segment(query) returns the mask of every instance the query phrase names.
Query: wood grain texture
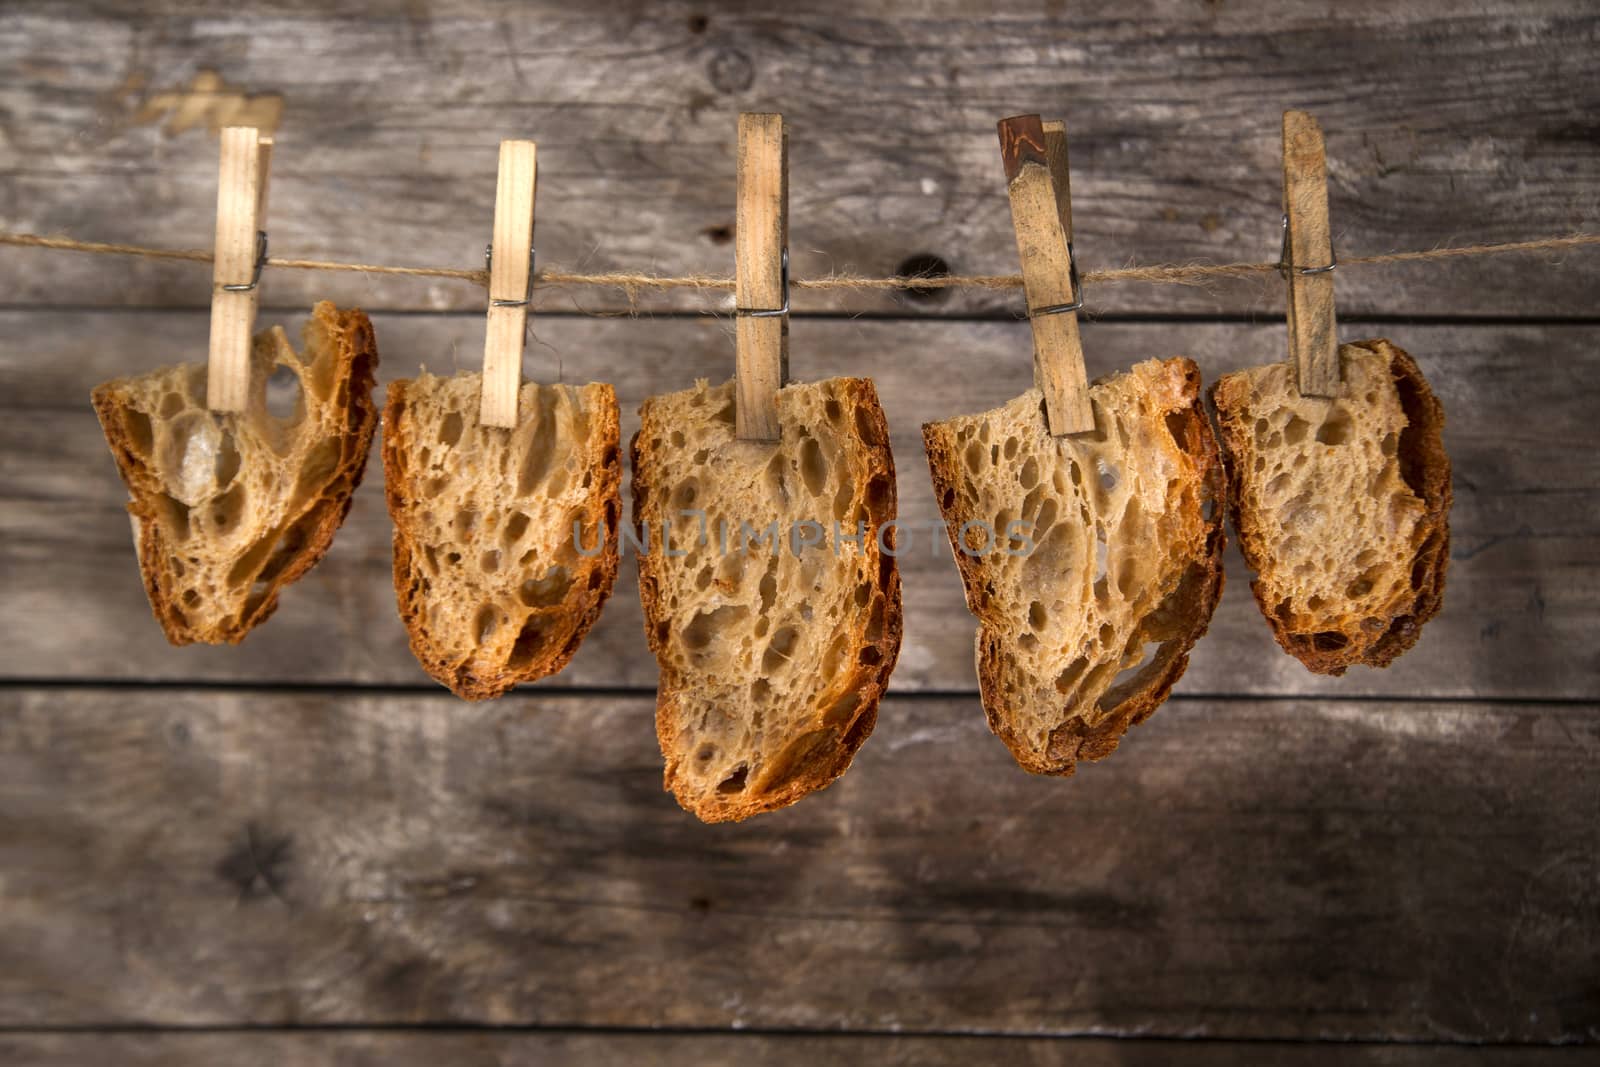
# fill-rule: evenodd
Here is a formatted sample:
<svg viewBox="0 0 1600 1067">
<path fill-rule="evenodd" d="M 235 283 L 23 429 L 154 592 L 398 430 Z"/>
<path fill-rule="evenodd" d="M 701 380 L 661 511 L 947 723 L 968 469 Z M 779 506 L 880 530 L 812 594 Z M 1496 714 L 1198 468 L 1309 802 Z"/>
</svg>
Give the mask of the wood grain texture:
<svg viewBox="0 0 1600 1067">
<path fill-rule="evenodd" d="M 1592 934 L 1594 882 L 1600 874 L 1599 706 L 1176 700 L 1129 736 L 1117 757 L 1064 782 L 1016 771 L 973 699 L 891 699 L 851 772 L 807 803 L 746 824 L 707 829 L 662 793 L 650 697 L 547 696 L 467 706 L 451 698 L 78 689 L 9 689 L 0 706 L 0 1025 L 419 1023 L 908 1031 L 1511 1042 L 1600 1039 Z"/>
<path fill-rule="evenodd" d="M 1048 375 L 1042 373 L 1038 362 L 1037 319 L 1032 323 L 1035 333 L 1035 384 L 1050 383 L 1045 397 L 1056 395 L 1055 409 L 1064 414 L 1054 422 L 1053 432 L 1067 433 L 1093 430 L 1093 413 L 1088 398 L 1087 372 L 1083 354 L 1078 311 L 1059 315 L 1062 321 L 1058 328 L 1063 335 L 1059 348 L 1067 358 L 1052 365 Z M 1065 125 L 1060 119 L 1043 122 L 1046 155 L 1056 201 L 1058 218 L 1068 246 L 1069 270 L 1073 301 L 1082 301 L 1081 279 L 1071 276 L 1074 256 L 1069 156 Z"/>
<path fill-rule="evenodd" d="M 1042 123 L 1048 167 L 1051 174 L 1057 209 L 1058 218 L 1066 240 L 1070 243 L 1073 238 L 1070 183 L 1070 156 L 1064 120 L 1047 120 Z M 1074 291 L 1074 299 L 1078 294 Z"/>
<path fill-rule="evenodd" d="M 880 1064 L 889 1067 L 939 1067 L 1001 1062 L 1028 1067 L 1233 1067 L 1243 1061 L 1261 1067 L 1322 1067 L 1351 1064 L 1378 1067 L 1411 1067 L 1460 1062 L 1464 1051 L 1458 1046 L 1191 1041 L 1187 1042 L 943 1035 L 939 1036 L 533 1032 L 308 1032 L 256 1031 L 222 1033 L 0 1034 L 0 1058 L 13 1067 L 74 1067 L 86 1063 L 110 1063 L 125 1067 L 281 1067 L 438 1067 L 506 1067 L 624 1063 L 641 1067 L 771 1067 L 823 1063 Z M 1579 1050 L 1491 1047 L 1470 1050 L 1471 1061 L 1483 1067 L 1541 1067 L 1572 1063 Z"/>
<path fill-rule="evenodd" d="M 735 417 L 739 440 L 773 442 L 779 437 L 777 394 L 788 378 L 788 273 L 786 263 L 788 236 L 787 132 L 782 114 L 741 114 L 738 126 L 737 194 L 735 232 L 736 256 L 736 383 Z"/>
<path fill-rule="evenodd" d="M 1290 357 L 1296 364 L 1298 390 L 1304 396 L 1333 397 L 1342 395 L 1334 294 L 1335 273 L 1321 269 L 1334 264 L 1327 191 L 1327 165 L 1324 133 L 1312 115 L 1301 111 L 1285 111 L 1283 119 L 1283 154 L 1285 239 L 1283 265 L 1288 290 L 1287 309 Z"/>
<path fill-rule="evenodd" d="M 1474 5 L 1290 0 L 1269 5 L 1138 0 L 1098 11 L 1032 1 L 988 5 L 984 19 L 959 2 L 787 5 L 780 14 L 739 5 L 635 1 L 603 5 L 455 0 L 370 7 L 359 19 L 298 0 L 265 0 L 207 13 L 184 1 L 84 3 L 12 0 L 0 12 L 0 217 L 10 229 L 195 248 L 209 247 L 217 152 L 203 120 L 169 133 L 180 100 L 203 70 L 216 70 L 236 93 L 192 100 L 194 112 L 249 92 L 282 97 L 271 236 L 279 255 L 479 268 L 486 214 L 478 190 L 502 138 L 536 134 L 542 151 L 540 262 L 570 267 L 728 274 L 735 185 L 733 129 L 739 111 L 783 110 L 793 131 L 793 273 L 892 273 L 909 255 L 937 253 L 960 273 L 1013 273 L 1016 249 L 994 161 L 994 121 L 1023 110 L 1071 116 L 1082 268 L 1200 260 L 1272 260 L 1279 250 L 1281 110 L 1311 105 L 1327 129 L 1335 239 L 1346 255 L 1538 236 L 1600 226 L 1600 80 L 1592 76 L 1600 19 L 1591 0 L 1488 0 Z M 1523 256 L 1343 271 L 1338 283 L 1343 314 L 1592 315 L 1600 255 L 1588 250 L 1552 260 Z M 8 304 L 204 306 L 207 273 L 188 265 L 10 249 L 0 254 L 0 281 Z M 273 272 L 267 283 L 273 306 L 306 306 L 320 298 L 381 308 L 481 310 L 483 292 L 470 284 Z M 1089 287 L 1096 313 L 1235 312 L 1282 318 L 1282 282 L 1267 277 L 1206 288 L 1145 284 Z M 1020 314 L 1022 294 L 967 294 L 909 305 L 887 294 L 803 294 L 797 309 Z M 545 289 L 538 310 L 625 308 L 623 293 Z M 728 306 L 725 294 L 651 297 L 651 306 Z"/>
<path fill-rule="evenodd" d="M 217 197 L 207 383 L 207 407 L 214 411 L 232 413 L 245 411 L 248 397 L 253 330 L 260 293 L 255 267 L 258 259 L 258 233 L 262 230 L 271 141 L 263 143 L 258 128 L 230 127 L 222 130 Z"/>
<path fill-rule="evenodd" d="M 518 406 L 531 281 L 537 163 L 536 144 L 528 140 L 501 141 L 494 208 L 492 252 L 479 416 L 482 425 L 513 429 L 518 425 Z"/>
<path fill-rule="evenodd" d="M 998 127 L 1013 225 L 1025 287 L 1034 351 L 1034 380 L 1043 395 L 1049 429 L 1053 436 L 1091 431 L 1095 425 L 1089 394 L 1077 312 L 1056 310 L 1078 302 L 1078 290 L 1071 271 L 1071 213 L 1064 131 L 1059 125 L 1050 138 L 1037 115 L 1002 119 Z"/>
<path fill-rule="evenodd" d="M 151 619 L 134 562 L 120 483 L 86 400 L 91 383 L 204 352 L 204 313 L 0 313 L 0 621 L 0 672 L 2 676 L 431 684 L 411 656 L 392 600 L 389 523 L 374 463 L 326 560 L 285 595 L 278 614 L 237 649 L 172 649 Z M 1230 548 L 1228 588 L 1179 692 L 1286 694 L 1600 698 L 1600 489 L 1592 456 L 1600 441 L 1588 398 L 1600 366 L 1596 330 L 1577 327 L 1372 327 L 1351 321 L 1349 336 L 1388 335 L 1415 355 L 1446 407 L 1445 439 L 1455 465 L 1454 554 L 1444 606 L 1417 646 L 1387 671 L 1357 670 L 1341 679 L 1314 678 L 1277 649 L 1249 594 L 1242 563 Z M 1031 371 L 1026 323 L 798 322 L 794 336 L 797 378 L 863 373 L 875 379 L 889 421 L 898 474 L 907 632 L 892 684 L 898 689 L 974 690 L 971 622 L 928 483 L 919 430 L 921 422 L 1000 405 L 1028 387 Z M 732 351 L 729 322 L 541 319 L 523 371 L 531 381 L 612 381 L 619 395 L 625 440 L 637 429 L 637 406 L 647 395 L 729 375 Z M 1207 382 L 1236 367 L 1283 359 L 1285 336 L 1280 319 L 1268 326 L 1086 324 L 1091 371 L 1098 376 L 1141 359 L 1181 354 L 1197 359 Z M 545 684 L 652 687 L 657 671 L 644 643 L 633 559 L 624 559 L 616 593 L 569 669 Z M 411 377 L 420 362 L 438 374 L 477 364 L 482 319 L 477 311 L 459 316 L 378 316 L 376 328 L 384 378 Z M 300 316 L 265 316 L 296 331 Z"/>
<path fill-rule="evenodd" d="M 898 455 L 907 629 L 893 696 L 853 771 L 809 803 L 743 826 L 700 827 L 662 792 L 633 563 L 572 667 L 551 683 L 481 707 L 431 693 L 395 614 L 380 470 L 374 466 L 330 555 L 241 648 L 171 649 L 148 614 L 113 468 L 85 400 L 92 384 L 206 352 L 207 272 L 199 265 L 10 249 L 0 252 L 0 1037 L 0 1063 L 421 1063 L 1435 1063 L 1481 1042 L 1600 1042 L 1594 887 L 1600 883 L 1600 507 L 1595 252 L 1339 269 L 1345 338 L 1388 336 L 1415 354 L 1444 403 L 1455 470 L 1454 557 L 1443 613 L 1393 669 L 1314 679 L 1276 649 L 1230 550 L 1228 592 L 1177 696 L 1108 760 L 1063 783 L 1024 776 L 988 732 L 972 689 L 971 624 L 925 478 L 919 423 L 1004 403 L 1032 381 L 1021 292 L 795 293 L 796 378 L 862 373 L 876 378 Z M 1111 9 L 1018 0 L 786 4 L 438 0 L 345 7 L 275 0 L 205 11 L 185 0 L 13 0 L 0 6 L 0 228 L 184 248 L 211 247 L 219 126 L 275 128 L 273 251 L 282 256 L 478 268 L 496 142 L 537 133 L 543 151 L 542 266 L 727 275 L 735 241 L 736 115 L 781 109 L 794 130 L 793 275 L 888 274 L 919 255 L 962 273 L 1014 273 L 1017 247 L 994 165 L 994 120 L 1022 110 L 1072 116 L 1080 266 L 1273 259 L 1279 250 L 1281 111 L 1311 107 L 1326 126 L 1333 242 L 1344 256 L 1600 229 L 1600 12 L 1590 0 L 1240 4 L 1129 0 Z M 639 400 L 734 368 L 734 293 L 628 293 L 541 285 L 521 371 L 537 381 L 615 381 L 630 434 Z M 1152 356 L 1193 355 L 1207 378 L 1286 353 L 1283 283 L 1267 276 L 1210 286 L 1090 285 L 1089 309 L 1114 318 L 1230 315 L 1260 323 L 1083 324 L 1091 376 Z M 268 271 L 264 322 L 297 323 L 316 298 L 375 309 L 385 378 L 478 367 L 485 292 L 455 282 Z M 1593 1052 L 1506 1046 L 1471 1048 L 1478 1063 L 1534 1064 Z M 721 319 L 577 319 L 632 308 L 711 308 Z M 1452 318 L 1457 326 L 1363 325 L 1371 314 Z M 95 679 L 179 682 L 96 688 Z"/>
</svg>

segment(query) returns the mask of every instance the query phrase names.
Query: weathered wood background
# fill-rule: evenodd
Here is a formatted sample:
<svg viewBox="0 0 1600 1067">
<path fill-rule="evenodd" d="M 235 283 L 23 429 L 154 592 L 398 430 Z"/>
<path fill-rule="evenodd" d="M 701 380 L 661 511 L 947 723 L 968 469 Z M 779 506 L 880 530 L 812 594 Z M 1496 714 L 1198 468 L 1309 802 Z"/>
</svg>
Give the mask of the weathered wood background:
<svg viewBox="0 0 1600 1067">
<path fill-rule="evenodd" d="M 795 808 L 734 827 L 700 827 L 660 791 L 648 656 L 630 564 L 597 628 L 564 675 L 490 705 L 466 706 L 434 687 L 409 656 L 389 590 L 388 528 L 375 464 L 330 555 L 239 649 L 171 649 L 149 617 L 132 556 L 120 485 L 85 400 L 97 380 L 204 355 L 206 267 L 3 248 L 0 266 L 0 1062 L 23 1063 L 813 1062 L 1430 1063 L 1472 1052 L 1483 1063 L 1540 1063 L 1600 1037 L 1600 426 L 1600 253 L 1340 270 L 1341 335 L 1387 336 L 1414 354 L 1444 400 L 1455 472 L 1454 555 L 1444 612 L 1390 670 L 1316 679 L 1275 649 L 1232 555 L 1227 594 L 1177 696 L 1110 759 L 1062 782 L 1024 776 L 986 730 L 974 690 L 970 621 L 947 549 L 935 551 L 920 422 L 1005 401 L 1030 379 L 1020 294 L 798 294 L 791 341 L 796 376 L 873 375 L 891 423 L 913 553 L 903 558 L 907 641 L 877 733 L 844 780 Z M 499 138 L 539 141 L 541 265 L 729 274 L 737 111 L 779 109 L 789 118 L 794 271 L 890 273 L 919 255 L 979 274 L 1017 269 L 993 122 L 1032 109 L 1067 119 L 1072 146 L 1076 244 L 1083 266 L 1273 258 L 1279 234 L 1279 113 L 1305 106 L 1327 129 L 1335 242 L 1345 256 L 1600 227 L 1600 14 L 1589 0 L 1432 4 L 1131 0 L 1113 7 L 925 2 L 755 5 L 382 2 L 346 15 L 305 0 L 250 0 L 211 14 L 190 3 L 10 3 L 0 7 L 0 227 L 198 248 L 211 241 L 218 121 L 280 115 L 269 220 L 275 254 L 477 267 L 488 236 Z M 541 288 L 525 371 L 534 378 L 616 382 L 630 433 L 638 400 L 733 368 L 726 296 Z M 1174 352 L 1195 356 L 1207 377 L 1283 356 L 1282 283 L 1266 278 L 1206 287 L 1103 285 L 1088 289 L 1091 374 Z M 448 282 L 271 271 L 262 319 L 294 325 L 315 298 L 372 310 L 387 378 L 475 365 L 482 351 L 482 291 Z"/>
</svg>

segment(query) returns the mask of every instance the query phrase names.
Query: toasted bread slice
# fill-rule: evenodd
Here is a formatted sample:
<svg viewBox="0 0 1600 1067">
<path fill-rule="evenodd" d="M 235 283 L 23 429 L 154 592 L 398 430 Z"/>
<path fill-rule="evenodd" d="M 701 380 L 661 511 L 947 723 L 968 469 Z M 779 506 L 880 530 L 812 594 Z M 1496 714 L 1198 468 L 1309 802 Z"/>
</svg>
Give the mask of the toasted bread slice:
<svg viewBox="0 0 1600 1067">
<path fill-rule="evenodd" d="M 1245 561 L 1255 573 L 1252 590 L 1280 645 L 1314 672 L 1339 676 L 1353 663 L 1383 668 L 1417 641 L 1423 624 L 1439 610 L 1449 555 L 1450 466 L 1442 441 L 1443 411 L 1411 357 L 1385 340 L 1341 345 L 1339 354 L 1347 395 L 1339 400 L 1299 396 L 1291 363 L 1267 365 L 1226 375 L 1211 390 L 1229 479 L 1233 522 Z"/>
<path fill-rule="evenodd" d="M 340 310 L 326 301 L 315 305 L 303 331 L 304 355 L 296 353 L 280 326 L 259 333 L 253 340 L 249 402 L 245 412 L 224 414 L 206 408 L 207 366 L 184 363 L 99 385 L 91 399 L 131 498 L 128 505 L 141 572 L 154 615 L 171 643 L 236 644 L 277 608 L 279 590 L 308 571 L 326 552 L 363 474 L 377 419 L 371 395 L 378 357 L 371 323 L 360 309 Z M 281 417 L 268 408 L 268 380 L 279 367 L 293 375 L 298 394 L 292 411 Z"/>
<path fill-rule="evenodd" d="M 1112 753 L 1127 728 L 1144 720 L 1164 701 L 1187 666 L 1189 651 L 1208 625 L 1222 588 L 1223 480 L 1216 444 L 1198 399 L 1199 372 L 1192 360 L 1150 360 L 1091 386 L 1095 431 L 1059 438 L 1049 434 L 1037 388 L 993 411 L 927 424 L 922 428 L 934 487 L 964 584 L 968 606 L 980 622 L 976 643 L 977 673 L 988 722 L 1024 769 L 1038 774 L 1071 775 L 1079 759 L 1097 760 Z"/>
<path fill-rule="evenodd" d="M 633 446 L 634 515 L 640 542 L 640 588 L 648 639 L 660 665 L 656 730 L 666 763 L 665 784 L 683 807 L 707 822 L 738 820 L 790 804 L 841 775 L 874 726 L 878 704 L 899 652 L 902 619 L 892 528 L 882 529 L 895 515 L 895 480 L 887 428 L 872 382 L 866 379 L 838 378 L 786 387 L 777 394 L 781 439 L 771 444 L 735 440 L 733 382 L 647 399 Z"/>
<path fill-rule="evenodd" d="M 441 379 L 423 372 L 417 379 L 391 382 L 384 412 L 383 455 L 388 505 L 394 524 L 394 579 L 400 614 L 408 629 L 412 651 L 428 673 L 466 700 L 495 698 L 517 684 L 555 674 L 569 662 L 608 598 L 617 572 L 620 469 L 619 414 L 612 386 L 595 382 L 584 386 L 523 384 L 518 398 L 519 424 L 513 431 L 479 424 L 480 375 L 472 372 Z"/>
</svg>

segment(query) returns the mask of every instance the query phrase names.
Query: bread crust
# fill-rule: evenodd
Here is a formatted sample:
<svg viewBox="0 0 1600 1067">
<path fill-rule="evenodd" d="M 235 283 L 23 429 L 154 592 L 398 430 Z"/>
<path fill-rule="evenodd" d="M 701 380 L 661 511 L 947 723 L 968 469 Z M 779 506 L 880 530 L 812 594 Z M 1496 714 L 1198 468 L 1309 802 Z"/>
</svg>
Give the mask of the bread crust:
<svg viewBox="0 0 1600 1067">
<path fill-rule="evenodd" d="M 1449 561 L 1448 514 L 1453 501 L 1450 463 L 1442 441 L 1443 408 L 1411 356 L 1384 338 L 1343 344 L 1340 349 L 1360 349 L 1385 357 L 1408 425 L 1400 435 L 1398 456 L 1403 479 L 1424 506 L 1418 522 L 1418 547 L 1410 565 L 1416 595 L 1377 632 L 1341 619 L 1334 610 L 1315 631 L 1293 630 L 1278 615 L 1259 576 L 1251 581 L 1252 592 L 1279 645 L 1315 673 L 1340 676 L 1352 665 L 1385 668 L 1418 641 L 1423 625 L 1439 612 Z M 1255 453 L 1249 430 L 1238 416 L 1247 400 L 1248 382 L 1225 378 L 1212 385 L 1210 396 L 1218 417 L 1218 426 L 1230 488 L 1230 517 L 1246 563 L 1256 575 L 1273 566 L 1266 520 L 1246 508 L 1245 465 Z"/>
<path fill-rule="evenodd" d="M 603 529 L 602 545 L 595 555 L 577 557 L 569 586 L 561 603 L 532 613 L 544 627 L 566 633 L 565 639 L 552 650 L 516 667 L 508 661 L 490 669 L 455 654 L 429 630 L 421 558 L 426 540 L 408 519 L 410 497 L 414 490 L 406 456 L 417 445 L 406 425 L 412 381 L 403 379 L 389 383 L 383 415 L 384 435 L 382 448 L 386 500 L 393 524 L 393 578 L 399 614 L 407 630 L 411 651 L 428 674 L 466 701 L 497 698 L 517 685 L 556 674 L 568 665 L 600 614 L 612 590 L 619 566 L 618 527 L 621 509 L 620 418 L 613 386 L 596 382 L 606 400 L 590 412 L 602 462 L 591 469 L 594 475 L 582 512 L 585 527 Z"/>
<path fill-rule="evenodd" d="M 820 722 L 806 736 L 815 742 L 764 769 L 761 777 L 738 795 L 698 791 L 671 761 L 682 727 L 682 694 L 696 684 L 663 655 L 669 620 L 659 594 L 666 561 L 657 553 L 639 553 L 639 585 L 647 639 L 661 669 L 656 718 L 658 740 L 667 763 L 662 783 L 684 809 L 706 823 L 735 822 L 787 806 L 837 780 L 846 770 L 876 724 L 878 708 L 899 654 L 903 625 L 900 577 L 894 556 L 879 550 L 877 534 L 882 525 L 895 518 L 894 469 L 887 424 L 872 380 L 863 378 L 835 379 L 850 401 L 866 464 L 862 485 L 883 477 L 891 490 L 871 517 L 865 543 L 877 585 L 885 600 L 884 622 L 876 639 L 869 638 L 865 621 L 849 630 L 849 661 L 854 666 L 831 683 L 818 703 L 829 705 L 853 692 L 858 698 L 850 719 L 836 723 Z M 633 475 L 633 516 L 637 535 L 643 538 L 644 521 L 658 521 L 651 503 L 650 473 L 657 462 L 641 433 L 636 433 L 630 446 Z M 893 548 L 896 539 L 887 535 L 884 541 Z"/>
<path fill-rule="evenodd" d="M 1065 719 L 1050 733 L 1049 744 L 1042 754 L 1022 737 L 1014 721 L 1017 713 L 1000 681 L 1000 661 L 1006 637 L 984 614 L 986 576 L 980 558 L 961 550 L 957 533 L 966 522 L 987 518 L 971 513 L 958 489 L 965 475 L 954 437 L 947 424 L 925 423 L 923 434 L 935 496 L 944 519 L 969 606 L 980 622 L 976 638 L 976 657 L 981 699 L 989 726 L 1023 769 L 1039 775 L 1072 776 L 1079 760 L 1097 761 L 1111 755 L 1128 729 L 1146 720 L 1166 699 L 1187 668 L 1189 653 L 1208 627 L 1223 588 L 1224 517 L 1226 486 L 1219 451 L 1200 399 L 1200 372 L 1191 359 L 1170 360 L 1181 368 L 1187 405 L 1180 410 L 1174 438 L 1181 426 L 1182 449 L 1196 461 L 1200 481 L 1212 503 L 1211 517 L 1194 516 L 1203 531 L 1202 547 L 1171 598 L 1179 629 L 1163 639 L 1154 670 L 1141 671 L 1140 684 L 1116 703 L 1091 727 L 1071 705 L 1063 708 Z M 1041 411 L 1038 432 L 1048 433 Z"/>
<path fill-rule="evenodd" d="M 371 396 L 378 360 L 374 331 L 366 314 L 361 309 L 339 309 L 327 301 L 316 303 L 310 315 L 338 345 L 334 376 L 346 405 L 336 462 L 322 492 L 286 524 L 273 556 L 283 553 L 284 560 L 239 617 L 211 626 L 195 626 L 178 601 L 179 580 L 173 570 L 174 545 L 168 540 L 157 517 L 157 500 L 165 491 L 153 467 L 135 446 L 126 426 L 131 380 L 119 379 L 103 383 L 92 392 L 92 403 L 131 499 L 126 506 L 134 522 L 141 576 L 155 617 L 173 646 L 193 643 L 236 644 L 277 609 L 280 589 L 304 575 L 324 556 L 352 504 L 353 493 L 363 477 L 377 421 L 377 410 Z M 239 416 L 220 415 L 225 421 Z"/>
</svg>

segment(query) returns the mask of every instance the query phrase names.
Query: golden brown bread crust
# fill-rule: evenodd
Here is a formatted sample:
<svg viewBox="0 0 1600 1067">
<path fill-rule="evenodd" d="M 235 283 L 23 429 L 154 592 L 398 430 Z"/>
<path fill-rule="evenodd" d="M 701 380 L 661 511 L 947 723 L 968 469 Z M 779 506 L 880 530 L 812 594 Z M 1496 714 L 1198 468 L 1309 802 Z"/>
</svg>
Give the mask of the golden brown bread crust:
<svg viewBox="0 0 1600 1067">
<path fill-rule="evenodd" d="M 1356 664 L 1384 668 L 1417 642 L 1423 626 L 1440 608 L 1449 560 L 1448 514 L 1452 503 L 1451 467 L 1442 442 L 1443 410 L 1411 356 L 1388 340 L 1374 339 L 1340 346 L 1367 350 L 1386 358 L 1408 424 L 1399 436 L 1399 458 L 1403 480 L 1422 502 L 1417 551 L 1410 565 L 1416 595 L 1409 605 L 1386 620 L 1376 632 L 1361 626 L 1334 627 L 1316 632 L 1291 631 L 1268 601 L 1261 579 L 1252 579 L 1251 590 L 1279 645 L 1313 672 L 1337 676 Z M 1246 563 L 1256 575 L 1272 565 L 1261 519 L 1244 508 L 1243 463 L 1253 452 L 1249 431 L 1228 413 L 1241 407 L 1242 397 L 1231 396 L 1226 378 L 1211 387 L 1211 400 L 1218 413 L 1218 426 L 1230 487 L 1230 515 Z"/>
<path fill-rule="evenodd" d="M 125 379 L 103 383 L 92 392 L 92 403 L 131 499 L 126 506 L 135 523 L 140 570 L 152 611 L 171 644 L 181 646 L 191 643 L 236 644 L 277 609 L 280 589 L 301 577 L 322 558 L 352 505 L 353 493 L 362 479 L 378 417 L 372 397 L 378 358 L 373 327 L 361 309 L 338 309 L 324 300 L 313 307 L 311 315 L 339 345 L 334 381 L 341 382 L 346 411 L 345 431 L 337 437 L 338 455 L 323 491 L 283 528 L 276 548 L 263 563 L 256 580 L 265 587 L 252 594 L 242 615 L 212 627 L 195 627 L 178 601 L 179 580 L 172 570 L 173 549 L 158 520 L 156 500 L 163 495 L 163 487 L 150 462 L 133 446 L 126 419 L 128 392 Z M 224 421 L 239 418 L 234 415 L 218 415 Z"/>
<path fill-rule="evenodd" d="M 1176 423 L 1168 422 L 1176 439 L 1181 432 L 1183 450 L 1197 461 L 1206 493 L 1213 502 L 1210 518 L 1203 518 L 1203 551 L 1194 559 L 1162 614 L 1167 628 L 1153 635 L 1162 642 L 1152 670 L 1141 671 L 1138 686 L 1120 699 L 1094 727 L 1071 713 L 1051 734 L 1047 751 L 1042 757 L 1016 733 L 999 673 L 1004 636 L 980 616 L 977 640 L 980 694 L 988 723 L 1022 768 L 1038 775 L 1072 776 L 1080 759 L 1096 761 L 1111 755 L 1128 729 L 1146 720 L 1166 699 L 1187 668 L 1189 653 L 1208 627 L 1223 588 L 1224 508 L 1226 485 L 1218 448 L 1199 396 L 1200 370 L 1190 359 L 1173 360 L 1183 368 L 1187 404 Z M 964 470 L 954 438 L 944 424 L 930 423 L 922 427 L 932 482 L 970 605 L 984 604 L 986 579 L 981 559 L 960 550 L 956 534 L 966 523 L 988 518 L 973 512 L 958 489 Z"/>
<path fill-rule="evenodd" d="M 857 698 L 849 717 L 823 723 L 802 737 L 761 773 L 760 778 L 736 796 L 694 790 L 671 762 L 682 720 L 679 694 L 694 681 L 683 677 L 663 654 L 669 624 L 659 591 L 666 562 L 660 553 L 638 553 L 640 594 L 648 643 L 660 666 L 656 726 L 661 749 L 669 761 L 664 773 L 664 786 L 685 810 L 707 823 L 734 822 L 788 806 L 840 778 L 874 728 L 880 702 L 898 658 L 903 628 L 900 576 L 894 556 L 878 549 L 878 530 L 895 518 L 894 469 L 887 424 L 872 380 L 863 378 L 835 379 L 850 399 L 867 466 L 861 484 L 884 478 L 890 491 L 880 499 L 868 494 L 867 534 L 863 541 L 885 601 L 883 624 L 875 640 L 869 636 L 866 622 L 850 630 L 851 670 L 840 675 L 818 703 L 838 707 L 852 692 Z M 642 540 L 645 522 L 660 524 L 649 493 L 655 460 L 637 432 L 631 443 L 635 528 Z M 896 543 L 892 528 L 883 540 L 892 549 Z"/>
<path fill-rule="evenodd" d="M 580 515 L 583 530 L 603 530 L 599 551 L 589 556 L 574 555 L 571 582 L 560 602 L 528 613 L 541 635 L 556 637 L 541 644 L 553 650 L 521 662 L 503 661 L 492 666 L 453 653 L 427 626 L 426 571 L 421 562 L 426 544 L 408 518 L 410 497 L 418 490 L 407 460 L 414 443 L 407 429 L 410 380 L 397 380 L 389 384 L 383 416 L 384 434 L 382 450 L 386 499 L 393 523 L 393 578 L 399 613 L 407 629 L 411 651 L 427 672 L 463 699 L 473 701 L 496 698 L 517 685 L 556 674 L 568 665 L 596 620 L 612 590 L 619 565 L 618 525 L 621 511 L 620 420 L 614 390 L 609 384 L 597 383 L 607 400 L 590 413 L 596 420 L 592 429 L 602 454 Z"/>
</svg>

